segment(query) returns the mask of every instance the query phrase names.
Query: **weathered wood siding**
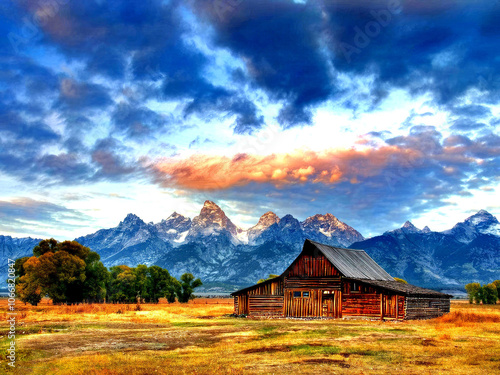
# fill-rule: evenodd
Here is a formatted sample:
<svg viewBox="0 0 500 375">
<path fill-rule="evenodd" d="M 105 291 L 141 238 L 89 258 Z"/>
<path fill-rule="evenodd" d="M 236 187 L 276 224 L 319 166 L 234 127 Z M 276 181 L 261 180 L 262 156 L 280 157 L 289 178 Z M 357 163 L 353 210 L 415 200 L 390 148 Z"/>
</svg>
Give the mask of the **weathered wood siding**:
<svg viewBox="0 0 500 375">
<path fill-rule="evenodd" d="M 237 296 L 232 297 L 234 298 L 234 314 L 239 314 L 238 305 L 238 301 L 239 297 Z"/>
<path fill-rule="evenodd" d="M 374 294 L 343 294 L 342 299 L 342 316 L 369 316 L 376 317 L 380 316 L 380 295 Z"/>
<path fill-rule="evenodd" d="M 248 296 L 247 294 L 237 295 L 237 300 L 235 303 L 235 313 L 239 315 L 245 314 L 246 315 L 250 314 L 249 313 L 248 304 Z"/>
<path fill-rule="evenodd" d="M 289 270 L 288 277 L 292 277 L 296 276 L 303 277 L 320 277 L 336 276 L 340 279 L 340 275 L 337 269 L 322 255 L 313 255 L 315 254 L 305 255 L 304 254 L 297 259 L 296 259 Z"/>
<path fill-rule="evenodd" d="M 271 282 L 264 282 L 260 284 L 258 284 L 253 288 L 248 291 L 249 296 L 250 295 L 283 295 L 283 279 L 279 279 Z"/>
<path fill-rule="evenodd" d="M 413 297 L 407 297 L 406 302 L 406 319 L 426 319 L 438 317 L 450 311 L 450 298 L 435 298 Z"/>
<path fill-rule="evenodd" d="M 285 308 L 285 316 L 290 317 L 318 317 L 322 316 L 322 290 L 306 289 L 286 289 L 284 298 Z M 294 297 L 294 292 L 309 292 L 309 297 Z"/>
<path fill-rule="evenodd" d="M 266 296 L 258 295 L 249 295 L 249 315 L 257 317 L 282 317 L 283 313 L 284 297 L 271 295 Z"/>
</svg>

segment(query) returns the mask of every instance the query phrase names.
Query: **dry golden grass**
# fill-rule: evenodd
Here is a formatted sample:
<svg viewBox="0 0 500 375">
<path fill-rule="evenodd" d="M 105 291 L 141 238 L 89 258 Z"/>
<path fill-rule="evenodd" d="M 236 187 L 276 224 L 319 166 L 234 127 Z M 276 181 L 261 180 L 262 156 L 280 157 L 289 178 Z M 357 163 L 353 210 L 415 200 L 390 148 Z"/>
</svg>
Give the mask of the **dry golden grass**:
<svg viewBox="0 0 500 375">
<path fill-rule="evenodd" d="M 143 304 L 140 311 L 135 311 L 135 305 L 96 305 L 52 306 L 46 301 L 36 307 L 18 305 L 17 374 L 291 374 L 438 374 L 479 374 L 486 375 L 500 373 L 500 306 L 472 306 L 466 303 L 452 303 L 452 313 L 441 318 L 425 321 L 389 322 L 354 320 L 243 319 L 224 316 L 232 312 L 232 299 L 197 300 L 189 304 Z M 7 325 L 4 318 L 0 325 L 1 350 L 5 351 L 9 342 L 6 338 Z M 0 314 L 6 316 L 6 301 L 0 302 Z M 9 370 L 3 361 L 0 371 Z"/>
</svg>

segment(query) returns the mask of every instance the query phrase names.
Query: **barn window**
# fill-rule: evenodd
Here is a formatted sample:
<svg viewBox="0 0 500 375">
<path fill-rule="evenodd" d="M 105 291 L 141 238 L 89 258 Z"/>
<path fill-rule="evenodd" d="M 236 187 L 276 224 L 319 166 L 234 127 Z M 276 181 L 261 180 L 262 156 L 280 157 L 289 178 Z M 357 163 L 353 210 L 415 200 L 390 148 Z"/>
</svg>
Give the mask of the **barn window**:
<svg viewBox="0 0 500 375">
<path fill-rule="evenodd" d="M 350 285 L 350 289 L 351 293 L 356 293 L 360 291 L 360 285 L 356 282 L 351 282 Z"/>
<path fill-rule="evenodd" d="M 302 295 L 304 298 L 308 298 L 309 296 L 309 291 L 304 291 Z"/>
<path fill-rule="evenodd" d="M 293 297 L 296 298 L 300 298 L 301 296 L 301 292 L 299 291 L 294 291 L 293 293 Z"/>
</svg>

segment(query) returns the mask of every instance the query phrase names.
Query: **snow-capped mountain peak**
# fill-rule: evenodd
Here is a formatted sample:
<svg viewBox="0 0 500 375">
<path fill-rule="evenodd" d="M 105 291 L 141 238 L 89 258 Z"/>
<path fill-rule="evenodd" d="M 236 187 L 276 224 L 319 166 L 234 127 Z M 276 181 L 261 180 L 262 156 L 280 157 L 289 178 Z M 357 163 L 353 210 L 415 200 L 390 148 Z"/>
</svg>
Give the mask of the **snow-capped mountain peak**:
<svg viewBox="0 0 500 375">
<path fill-rule="evenodd" d="M 201 210 L 199 215 L 193 218 L 191 227 L 187 236 L 187 239 L 191 239 L 200 235 L 211 235 L 226 231 L 230 233 L 235 239 L 241 231 L 236 225 L 235 226 L 218 205 L 211 201 L 207 200 Z"/>
<path fill-rule="evenodd" d="M 119 226 L 122 227 L 129 227 L 145 225 L 147 224 L 140 218 L 137 215 L 130 213 L 124 218 L 124 220 L 120 222 Z"/>
<path fill-rule="evenodd" d="M 500 224 L 495 216 L 484 210 L 480 210 L 475 214 L 469 217 L 464 221 L 455 225 L 452 229 L 443 232 L 443 233 L 452 235 L 456 237 L 458 241 L 465 243 L 469 243 L 475 239 L 479 234 L 487 234 L 499 236 L 500 234 Z"/>
<path fill-rule="evenodd" d="M 354 242 L 360 241 L 364 239 L 362 235 L 351 227 L 340 220 L 330 213 L 325 214 L 317 214 L 308 218 L 300 223 L 307 237 L 320 242 L 325 242 L 332 245 L 339 246 L 347 246 Z"/>
</svg>

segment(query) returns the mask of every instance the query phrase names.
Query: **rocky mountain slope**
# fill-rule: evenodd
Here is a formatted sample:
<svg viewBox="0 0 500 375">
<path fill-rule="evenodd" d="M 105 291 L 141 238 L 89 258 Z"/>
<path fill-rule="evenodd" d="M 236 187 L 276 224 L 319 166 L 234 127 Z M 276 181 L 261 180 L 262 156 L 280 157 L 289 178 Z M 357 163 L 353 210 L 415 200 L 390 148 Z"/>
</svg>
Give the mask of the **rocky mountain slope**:
<svg viewBox="0 0 500 375">
<path fill-rule="evenodd" d="M 500 226 L 497 219 L 486 211 L 482 210 L 464 221 L 455 225 L 452 229 L 442 232 L 431 232 L 427 226 L 422 231 L 407 221 L 402 228 L 386 232 L 382 235 L 351 244 L 350 248 L 363 249 L 392 275 L 403 278 L 416 285 L 427 287 L 460 287 L 472 281 L 490 282 L 500 277 L 500 237 L 497 233 Z"/>
<path fill-rule="evenodd" d="M 418 230 L 411 222 L 406 222 L 402 227 L 365 240 L 361 234 L 329 213 L 314 215 L 301 222 L 291 215 L 286 215 L 281 218 L 271 211 L 262 215 L 257 224 L 246 230 L 235 225 L 218 205 L 206 200 L 198 216 L 191 219 L 175 212 L 166 219 L 156 224 L 146 223 L 135 215 L 130 214 L 114 228 L 100 230 L 92 234 L 77 238 L 77 241 L 99 253 L 106 266 L 118 265 L 157 264 L 168 269 L 175 277 L 190 271 L 207 283 L 225 283 L 233 285 L 249 285 L 270 273 L 281 273 L 300 252 L 303 242 L 307 238 L 330 245 L 363 249 L 393 276 L 401 277 L 414 284 L 427 287 L 458 288 L 471 281 L 490 282 L 500 274 L 500 224 L 494 216 L 483 210 L 444 232 L 433 232 L 427 227 Z M 0 250 L 3 264 L 8 262 L 6 257 L 31 255 L 31 249 L 40 241 L 32 239 L 16 239 L 0 236 Z"/>
</svg>

